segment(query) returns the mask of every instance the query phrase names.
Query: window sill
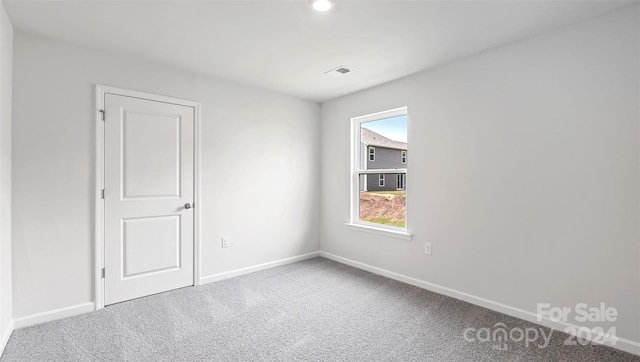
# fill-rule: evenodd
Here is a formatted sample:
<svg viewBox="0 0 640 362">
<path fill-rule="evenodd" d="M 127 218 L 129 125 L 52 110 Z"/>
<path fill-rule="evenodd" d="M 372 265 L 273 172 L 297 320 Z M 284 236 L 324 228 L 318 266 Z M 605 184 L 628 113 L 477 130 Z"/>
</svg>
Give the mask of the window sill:
<svg viewBox="0 0 640 362">
<path fill-rule="evenodd" d="M 403 231 L 398 231 L 389 229 L 381 228 L 365 225 L 356 224 L 352 223 L 344 223 L 350 229 L 390 237 L 406 240 L 412 240 L 412 234 L 409 234 Z"/>
</svg>

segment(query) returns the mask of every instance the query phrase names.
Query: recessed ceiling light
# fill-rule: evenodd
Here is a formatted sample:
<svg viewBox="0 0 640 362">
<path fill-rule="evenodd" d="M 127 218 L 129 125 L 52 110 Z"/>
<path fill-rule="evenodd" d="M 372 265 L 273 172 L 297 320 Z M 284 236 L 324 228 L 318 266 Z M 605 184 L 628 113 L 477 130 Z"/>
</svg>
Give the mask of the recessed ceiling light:
<svg viewBox="0 0 640 362">
<path fill-rule="evenodd" d="M 325 12 L 329 10 L 333 7 L 333 2 L 330 0 L 315 0 L 312 5 L 314 10 L 320 12 Z"/>
</svg>

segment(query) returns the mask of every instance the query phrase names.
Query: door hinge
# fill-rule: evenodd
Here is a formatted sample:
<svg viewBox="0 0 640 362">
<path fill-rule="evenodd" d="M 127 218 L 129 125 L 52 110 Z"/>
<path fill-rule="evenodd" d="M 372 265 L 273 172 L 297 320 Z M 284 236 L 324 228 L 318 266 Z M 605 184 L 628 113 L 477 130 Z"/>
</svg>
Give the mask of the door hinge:
<svg viewBox="0 0 640 362">
<path fill-rule="evenodd" d="M 101 198 L 104 199 L 105 199 L 105 189 L 102 189 L 101 192 Z"/>
<path fill-rule="evenodd" d="M 100 114 L 101 112 L 102 117 L 102 121 L 106 121 L 105 120 L 106 111 L 104 110 L 99 110 Z"/>
<path fill-rule="evenodd" d="M 105 276 L 105 268 L 102 268 L 101 271 L 101 278 L 103 278 L 104 280 Z"/>
</svg>

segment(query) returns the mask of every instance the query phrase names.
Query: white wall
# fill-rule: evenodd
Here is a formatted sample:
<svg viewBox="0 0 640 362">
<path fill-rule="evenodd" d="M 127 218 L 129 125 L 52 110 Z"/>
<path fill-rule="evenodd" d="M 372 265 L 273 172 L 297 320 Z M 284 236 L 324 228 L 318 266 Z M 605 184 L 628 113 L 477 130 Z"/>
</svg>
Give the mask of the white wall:
<svg viewBox="0 0 640 362">
<path fill-rule="evenodd" d="M 13 29 L 2 3 L 0 1 L 0 355 L 12 330 L 12 303 L 11 220 L 11 122 L 12 85 Z"/>
<path fill-rule="evenodd" d="M 14 48 L 13 204 L 14 286 L 14 317 L 18 318 L 93 301 L 94 169 L 94 84 L 97 83 L 193 100 L 202 102 L 202 204 L 202 277 L 316 251 L 320 248 L 318 237 L 319 201 L 319 153 L 319 106 L 315 103 L 93 50 L 16 32 Z M 220 249 L 222 235 L 231 236 L 231 248 Z"/>
<path fill-rule="evenodd" d="M 1 1 L 0 4 L 0 355 L 12 330 L 12 282 L 11 213 L 12 191 L 11 187 L 12 175 L 11 151 L 12 99 L 12 71 L 13 49 L 13 28 Z"/>
<path fill-rule="evenodd" d="M 581 302 L 597 307 L 601 301 L 618 310 L 617 336 L 640 342 L 639 153 L 639 85 L 640 45 L 638 6 L 490 51 L 378 87 L 324 103 L 321 108 L 322 155 L 321 180 L 321 243 L 323 251 L 534 313 L 538 302 L 571 307 Z M 350 118 L 407 105 L 409 114 L 408 226 L 415 239 L 406 241 L 350 230 L 343 224 L 349 220 L 349 164 Z M 424 255 L 423 243 L 433 242 L 433 256 Z"/>
</svg>

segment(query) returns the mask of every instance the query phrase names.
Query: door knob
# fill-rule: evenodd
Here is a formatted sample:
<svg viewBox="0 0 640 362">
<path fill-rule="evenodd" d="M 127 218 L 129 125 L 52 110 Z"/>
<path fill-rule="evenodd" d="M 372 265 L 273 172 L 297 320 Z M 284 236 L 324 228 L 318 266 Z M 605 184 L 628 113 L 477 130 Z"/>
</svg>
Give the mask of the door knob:
<svg viewBox="0 0 640 362">
<path fill-rule="evenodd" d="M 192 206 L 190 203 L 185 203 L 184 207 L 185 209 L 189 209 L 193 207 Z"/>
</svg>

